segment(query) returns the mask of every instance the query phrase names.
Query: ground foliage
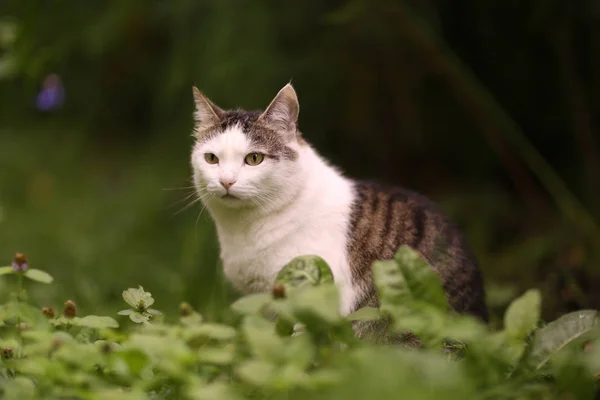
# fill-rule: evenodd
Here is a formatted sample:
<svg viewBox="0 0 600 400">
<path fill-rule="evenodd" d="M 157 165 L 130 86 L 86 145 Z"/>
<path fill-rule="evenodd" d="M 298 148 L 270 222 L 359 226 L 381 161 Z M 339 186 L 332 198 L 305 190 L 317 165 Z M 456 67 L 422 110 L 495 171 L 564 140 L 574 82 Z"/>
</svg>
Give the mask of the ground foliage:
<svg viewBox="0 0 600 400">
<path fill-rule="evenodd" d="M 176 322 L 165 322 L 151 293 L 142 287 L 125 289 L 121 295 L 129 308 L 109 316 L 79 316 L 75 302 L 67 300 L 60 314 L 51 307 L 37 309 L 28 298 L 25 284 L 52 284 L 52 277 L 43 271 L 31 268 L 24 255 L 18 254 L 13 265 L 0 269 L 3 279 L 17 279 L 19 290 L 0 309 L 1 333 L 0 394 L 5 399 L 266 399 L 312 399 L 389 398 L 428 399 L 591 399 L 596 391 L 600 370 L 600 334 L 597 310 L 582 310 L 565 315 L 549 323 L 540 321 L 541 296 L 539 290 L 529 290 L 512 302 L 505 313 L 503 329 L 493 330 L 478 320 L 450 312 L 438 276 L 416 252 L 405 246 L 399 249 L 394 259 L 374 263 L 374 275 L 381 302 L 379 309 L 365 308 L 343 318 L 338 311 L 338 292 L 327 264 L 318 256 L 302 256 L 291 261 L 277 277 L 272 292 L 249 295 L 238 299 L 230 306 L 238 317 L 230 325 L 206 320 L 187 303 L 182 302 Z M 388 345 L 354 339 L 350 321 L 387 318 L 396 333 L 411 332 L 421 340 L 422 346 Z"/>
</svg>

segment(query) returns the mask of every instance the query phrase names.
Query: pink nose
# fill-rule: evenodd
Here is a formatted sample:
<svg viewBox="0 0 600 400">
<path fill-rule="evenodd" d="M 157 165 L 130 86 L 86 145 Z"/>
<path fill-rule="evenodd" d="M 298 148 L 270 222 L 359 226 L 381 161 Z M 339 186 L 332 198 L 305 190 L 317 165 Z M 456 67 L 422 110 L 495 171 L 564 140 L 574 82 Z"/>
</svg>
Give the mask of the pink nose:
<svg viewBox="0 0 600 400">
<path fill-rule="evenodd" d="M 221 179 L 220 182 L 223 187 L 228 190 L 229 189 L 231 188 L 236 181 L 237 180 L 230 180 L 232 179 L 227 180 L 225 179 Z"/>
</svg>

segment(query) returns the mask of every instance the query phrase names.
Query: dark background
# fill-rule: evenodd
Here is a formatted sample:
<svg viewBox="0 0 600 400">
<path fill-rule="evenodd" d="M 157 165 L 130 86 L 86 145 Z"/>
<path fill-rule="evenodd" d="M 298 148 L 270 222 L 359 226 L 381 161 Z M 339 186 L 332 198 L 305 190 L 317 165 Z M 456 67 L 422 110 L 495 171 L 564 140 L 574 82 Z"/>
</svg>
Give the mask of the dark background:
<svg viewBox="0 0 600 400">
<path fill-rule="evenodd" d="M 594 0 L 287 0 L 147 0 L 72 2 L 53 0 L 3 0 L 0 4 L 0 256 L 8 266 L 15 251 L 27 252 L 31 266 L 47 270 L 58 279 L 51 287 L 33 283 L 29 289 L 36 302 L 57 307 L 69 298 L 89 312 L 118 312 L 122 289 L 140 284 L 156 296 L 156 307 L 172 314 L 180 301 L 187 300 L 210 318 L 219 318 L 224 303 L 235 297 L 220 274 L 214 228 L 206 213 L 199 216 L 199 204 L 178 212 L 191 201 L 189 157 L 193 106 L 191 87 L 194 83 L 222 108 L 264 108 L 281 87 L 291 80 L 301 100 L 300 127 L 307 139 L 349 175 L 401 184 L 430 196 L 465 230 L 485 272 L 489 303 L 497 317 L 509 301 L 529 287 L 542 288 L 545 319 L 578 308 L 600 308 L 600 228 L 600 164 L 597 129 L 600 116 L 600 5 Z M 64 101 L 45 111 L 36 103 L 36 97 L 64 89 Z M 6 296 L 12 283 L 0 280 L 0 296 Z M 47 85 L 50 74 L 59 76 L 58 86 Z"/>
</svg>

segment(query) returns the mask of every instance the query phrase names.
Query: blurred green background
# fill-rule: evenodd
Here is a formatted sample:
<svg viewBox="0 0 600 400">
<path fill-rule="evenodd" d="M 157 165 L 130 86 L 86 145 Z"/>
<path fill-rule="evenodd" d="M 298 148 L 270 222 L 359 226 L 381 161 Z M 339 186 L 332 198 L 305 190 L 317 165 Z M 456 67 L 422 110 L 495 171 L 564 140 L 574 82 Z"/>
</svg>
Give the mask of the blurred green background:
<svg viewBox="0 0 600 400">
<path fill-rule="evenodd" d="M 32 283 L 30 293 L 39 304 L 58 306 L 70 298 L 88 313 L 115 313 L 121 306 L 121 290 L 141 284 L 155 295 L 157 308 L 173 313 L 180 300 L 187 300 L 210 318 L 220 318 L 224 303 L 235 297 L 219 271 L 214 225 L 197 204 L 180 212 L 191 200 L 189 156 L 193 106 L 191 88 L 194 83 L 221 107 L 263 108 L 284 84 L 291 80 L 301 100 L 300 127 L 307 139 L 349 175 L 405 185 L 436 200 L 466 232 L 484 270 L 490 306 L 497 317 L 508 301 L 530 286 L 543 289 L 546 319 L 576 308 L 600 308 L 600 236 L 596 221 L 600 216 L 600 163 L 597 132 L 600 117 L 600 8 L 596 1 L 528 0 L 287 0 L 146 0 L 71 2 L 55 0 L 5 0 L 0 3 L 0 256 L 8 265 L 15 251 L 28 253 L 31 266 L 48 270 L 58 281 L 50 288 Z M 11 287 L 5 278 L 0 283 L 0 297 L 6 297 Z"/>
</svg>

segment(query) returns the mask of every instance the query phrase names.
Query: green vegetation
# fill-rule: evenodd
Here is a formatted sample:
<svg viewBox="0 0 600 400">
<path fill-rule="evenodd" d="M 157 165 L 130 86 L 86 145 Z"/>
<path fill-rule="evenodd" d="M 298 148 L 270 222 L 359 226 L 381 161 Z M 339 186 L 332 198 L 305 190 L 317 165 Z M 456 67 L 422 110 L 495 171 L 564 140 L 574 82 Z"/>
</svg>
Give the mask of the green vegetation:
<svg viewBox="0 0 600 400">
<path fill-rule="evenodd" d="M 195 198 L 190 181 L 192 85 L 197 85 L 222 107 L 263 108 L 282 85 L 291 80 L 298 92 L 301 106 L 300 127 L 305 137 L 349 176 L 401 184 L 436 200 L 466 234 L 483 271 L 491 317 L 489 327 L 443 314 L 444 301 L 429 279 L 405 267 L 413 262 L 407 252 L 399 275 L 394 261 L 377 264 L 378 288 L 389 297 L 382 310 L 363 309 L 349 317 L 358 321 L 383 315 L 399 328 L 418 331 L 424 349 L 401 350 L 353 341 L 331 320 L 296 325 L 293 314 L 270 323 L 288 350 L 288 337 L 309 339 L 314 352 L 306 372 L 324 372 L 315 385 L 326 385 L 329 372 L 336 371 L 335 388 L 297 387 L 289 397 L 378 397 L 373 388 L 417 397 L 495 398 L 561 395 L 585 398 L 575 387 L 591 388 L 590 373 L 599 371 L 575 350 L 594 332 L 589 332 L 548 359 L 557 323 L 570 338 L 600 309 L 600 152 L 596 133 L 600 124 L 600 10 L 595 1 L 418 0 L 290 0 L 282 3 L 265 0 L 138 0 L 77 3 L 52 0 L 4 0 L 0 2 L 0 255 L 0 266 L 10 264 L 10 254 L 26 250 L 33 270 L 46 271 L 55 279 L 47 285 L 48 276 L 35 272 L 0 275 L 0 302 L 11 315 L 0 337 L 14 366 L 28 364 L 19 358 L 18 325 L 28 323 L 22 342 L 33 359 L 46 351 L 54 336 L 90 354 L 88 366 L 77 368 L 89 358 L 68 359 L 72 347 L 51 353 L 64 359 L 41 380 L 31 371 L 4 382 L 8 397 L 26 398 L 21 389 L 42 384 L 68 392 L 66 374 L 82 380 L 92 377 L 99 398 L 119 398 L 100 391 L 131 385 L 145 393 L 179 385 L 156 381 L 156 376 L 178 382 L 179 372 L 196 369 L 197 384 L 216 383 L 201 398 L 219 397 L 220 384 L 241 395 L 273 395 L 282 384 L 256 384 L 244 362 L 260 361 L 246 332 L 267 332 L 266 327 L 249 325 L 266 296 L 251 296 L 241 303 L 222 275 L 214 225 Z M 200 349 L 176 327 L 199 324 L 200 314 L 206 329 L 224 332 L 223 351 L 211 344 L 185 364 L 143 347 L 172 336 L 174 349 Z M 268 304 L 291 304 L 293 286 L 321 281 L 328 273 L 317 260 L 298 259 L 303 274 L 282 272 Z M 35 102 L 50 74 L 60 77 L 65 96 L 63 106 L 43 112 Z M 107 349 L 134 346 L 125 353 L 98 353 L 85 341 L 107 340 Z M 151 291 L 156 302 L 139 307 L 139 286 Z M 332 333 L 335 345 L 313 332 L 317 327 Z M 292 381 L 298 369 L 277 368 Z M 183 302 L 182 311 L 191 317 L 182 322 L 175 311 Z M 276 366 L 289 365 L 284 350 Z M 325 304 L 331 292 L 314 293 Z M 598 358 L 597 345 L 585 348 Z M 396 281 L 396 286 L 382 286 L 382 280 Z M 121 294 L 132 287 L 127 304 Z M 465 353 L 461 338 L 471 343 Z M 542 328 L 538 321 L 555 321 Z"/>
<path fill-rule="evenodd" d="M 178 318 L 172 322 L 163 321 L 161 312 L 149 307 L 161 302 L 141 287 L 124 290 L 121 297 L 131 308 L 117 313 L 123 317 L 87 315 L 81 318 L 74 302 L 67 301 L 60 316 L 50 307 L 35 308 L 22 289 L 0 308 L 1 335 L 0 392 L 6 399 L 292 399 L 396 399 L 401 392 L 404 399 L 591 399 L 600 379 L 600 328 L 598 312 L 590 309 L 573 312 L 547 324 L 540 322 L 541 297 L 539 290 L 530 290 L 511 303 L 505 315 L 503 329 L 493 330 L 473 318 L 449 312 L 439 279 L 431 267 L 415 252 L 407 247 L 401 247 L 393 260 L 378 262 L 374 266 L 377 287 L 381 298 L 380 310 L 362 309 L 344 319 L 339 315 L 337 292 L 328 267 L 318 256 L 307 256 L 294 259 L 280 273 L 272 293 L 253 294 L 236 300 L 230 307 L 237 317 L 229 324 L 208 321 L 187 303 L 181 303 Z M 392 333 L 412 333 L 420 339 L 421 346 L 402 344 L 390 345 L 354 339 L 350 320 L 368 321 L 383 318 L 390 323 Z M 13 265 L 0 269 L 4 279 L 18 280 L 20 289 L 24 279 L 51 285 L 53 279 L 44 271 L 31 269 L 23 255 L 16 255 Z"/>
</svg>

